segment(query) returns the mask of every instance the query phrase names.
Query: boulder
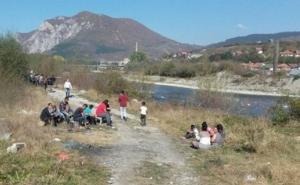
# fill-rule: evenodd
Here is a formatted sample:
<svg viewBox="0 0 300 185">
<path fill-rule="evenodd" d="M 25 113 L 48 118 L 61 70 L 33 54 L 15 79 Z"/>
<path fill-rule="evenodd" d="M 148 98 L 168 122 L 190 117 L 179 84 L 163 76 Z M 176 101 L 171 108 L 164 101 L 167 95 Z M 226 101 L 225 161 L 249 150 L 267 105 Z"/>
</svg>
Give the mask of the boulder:
<svg viewBox="0 0 300 185">
<path fill-rule="evenodd" d="M 54 138 L 53 141 L 56 142 L 61 142 L 61 139 L 57 138 Z"/>
<path fill-rule="evenodd" d="M 254 175 L 250 174 L 246 175 L 244 179 L 245 179 L 245 182 L 255 182 L 256 181 L 256 177 Z"/>
</svg>

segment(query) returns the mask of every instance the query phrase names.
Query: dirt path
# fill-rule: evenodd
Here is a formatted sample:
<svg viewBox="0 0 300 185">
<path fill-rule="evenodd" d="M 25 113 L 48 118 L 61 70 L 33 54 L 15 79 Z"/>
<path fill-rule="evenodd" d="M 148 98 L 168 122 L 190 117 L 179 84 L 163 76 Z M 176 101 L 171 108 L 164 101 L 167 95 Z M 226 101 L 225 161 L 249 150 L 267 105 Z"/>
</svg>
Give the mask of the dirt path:
<svg viewBox="0 0 300 185">
<path fill-rule="evenodd" d="M 195 185 L 200 184 L 198 178 L 186 162 L 182 149 L 173 142 L 171 138 L 162 133 L 158 128 L 150 126 L 143 127 L 139 126 L 137 117 L 133 115 L 129 115 L 129 120 L 126 122 L 122 122 L 119 117 L 119 111 L 112 109 L 114 124 L 116 128 L 116 131 L 120 139 L 112 146 L 93 153 L 92 156 L 96 161 L 104 164 L 111 169 L 112 177 L 109 183 L 116 185 L 138 185 L 159 184 L 163 185 L 167 184 L 186 185 L 194 184 Z M 71 104 L 76 105 L 84 103 L 95 103 L 82 98 L 76 96 L 70 99 Z M 48 94 L 53 98 L 59 100 L 63 99 L 64 95 L 63 91 L 56 90 L 56 92 Z"/>
</svg>

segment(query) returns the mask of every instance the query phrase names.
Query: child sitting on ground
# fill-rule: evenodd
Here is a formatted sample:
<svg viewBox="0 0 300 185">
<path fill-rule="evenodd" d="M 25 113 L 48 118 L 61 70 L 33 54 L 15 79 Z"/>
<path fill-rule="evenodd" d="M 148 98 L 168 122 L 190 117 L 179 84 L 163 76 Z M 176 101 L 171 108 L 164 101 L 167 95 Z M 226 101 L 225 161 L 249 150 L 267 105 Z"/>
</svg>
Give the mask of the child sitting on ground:
<svg viewBox="0 0 300 185">
<path fill-rule="evenodd" d="M 215 130 L 214 128 L 214 133 L 215 133 L 211 139 L 211 142 L 213 146 L 222 146 L 224 143 L 225 138 L 225 134 L 224 129 L 222 124 L 217 124 Z"/>
<path fill-rule="evenodd" d="M 186 140 L 187 139 L 196 138 L 197 142 L 198 141 L 200 140 L 199 133 L 199 132 L 196 126 L 192 124 L 190 130 L 189 129 L 185 135 Z"/>
</svg>

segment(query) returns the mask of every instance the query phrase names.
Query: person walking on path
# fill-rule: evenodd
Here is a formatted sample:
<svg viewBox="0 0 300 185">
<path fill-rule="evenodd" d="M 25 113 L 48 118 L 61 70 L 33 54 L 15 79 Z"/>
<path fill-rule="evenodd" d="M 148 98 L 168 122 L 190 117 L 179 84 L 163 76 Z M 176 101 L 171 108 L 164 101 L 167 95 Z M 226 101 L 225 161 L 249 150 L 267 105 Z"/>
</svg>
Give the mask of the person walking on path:
<svg viewBox="0 0 300 185">
<path fill-rule="evenodd" d="M 145 101 L 144 102 L 143 100 L 142 105 L 140 108 L 140 112 L 141 126 L 146 126 L 146 117 L 148 109 L 147 109 Z"/>
<path fill-rule="evenodd" d="M 44 88 L 44 90 L 47 91 L 48 83 L 48 77 L 46 75 L 43 82 Z"/>
<path fill-rule="evenodd" d="M 120 107 L 120 111 L 121 119 L 125 121 L 127 120 L 127 114 L 126 110 L 128 102 L 128 97 L 126 93 L 125 94 L 124 90 L 122 90 L 119 96 L 119 99 L 118 99 Z"/>
<path fill-rule="evenodd" d="M 66 93 L 66 97 L 69 98 L 71 93 L 72 87 L 71 83 L 68 78 L 67 80 L 64 84 L 64 88 Z"/>
</svg>

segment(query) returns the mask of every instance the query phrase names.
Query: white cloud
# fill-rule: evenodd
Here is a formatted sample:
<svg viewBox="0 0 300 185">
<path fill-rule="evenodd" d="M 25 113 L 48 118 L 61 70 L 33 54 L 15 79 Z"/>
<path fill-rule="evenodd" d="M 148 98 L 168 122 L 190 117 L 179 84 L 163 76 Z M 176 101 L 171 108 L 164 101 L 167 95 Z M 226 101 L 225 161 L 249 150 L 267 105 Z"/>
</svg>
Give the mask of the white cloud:
<svg viewBox="0 0 300 185">
<path fill-rule="evenodd" d="M 236 25 L 236 27 L 243 30 L 247 29 L 248 28 L 244 25 L 240 23 Z"/>
</svg>

